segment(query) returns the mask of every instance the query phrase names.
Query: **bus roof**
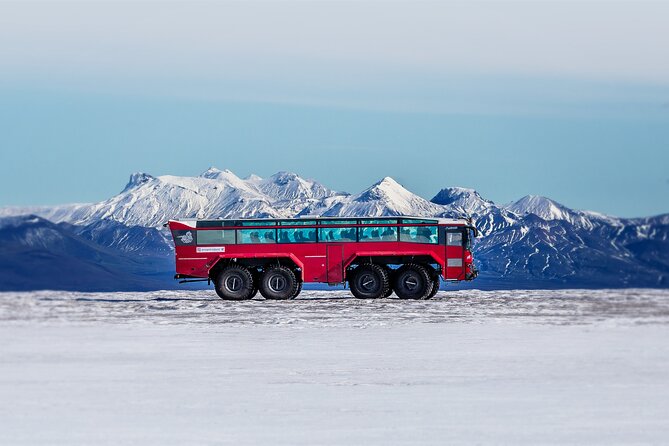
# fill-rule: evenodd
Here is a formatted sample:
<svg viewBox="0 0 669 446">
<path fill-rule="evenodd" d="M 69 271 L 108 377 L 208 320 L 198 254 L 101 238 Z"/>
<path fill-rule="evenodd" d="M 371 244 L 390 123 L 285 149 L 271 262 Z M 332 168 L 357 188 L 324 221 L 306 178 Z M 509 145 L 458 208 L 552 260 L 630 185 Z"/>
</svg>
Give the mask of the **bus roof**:
<svg viewBox="0 0 669 446">
<path fill-rule="evenodd" d="M 244 222 L 268 222 L 317 221 L 357 221 L 353 224 L 410 224 L 414 222 L 418 224 L 454 225 L 459 226 L 472 226 L 471 222 L 465 219 L 439 218 L 435 218 L 412 216 L 391 216 L 369 217 L 319 217 L 310 215 L 293 218 L 260 218 L 214 219 L 194 219 L 190 218 L 169 220 L 176 222 L 195 228 L 200 227 L 225 226 L 244 226 Z"/>
</svg>

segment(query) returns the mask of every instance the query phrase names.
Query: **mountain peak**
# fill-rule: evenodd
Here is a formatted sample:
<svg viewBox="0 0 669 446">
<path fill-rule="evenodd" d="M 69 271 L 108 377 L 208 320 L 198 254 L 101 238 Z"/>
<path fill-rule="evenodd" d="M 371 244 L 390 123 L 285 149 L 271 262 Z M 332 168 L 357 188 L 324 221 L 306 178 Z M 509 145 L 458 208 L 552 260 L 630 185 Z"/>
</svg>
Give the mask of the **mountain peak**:
<svg viewBox="0 0 669 446">
<path fill-rule="evenodd" d="M 253 174 L 251 174 L 244 178 L 245 181 L 253 183 L 257 183 L 263 180 L 263 178 L 258 175 L 251 173 Z"/>
<path fill-rule="evenodd" d="M 53 225 L 53 223 L 43 218 L 33 214 L 26 214 L 24 215 L 10 216 L 4 217 L 0 217 L 0 229 L 10 228 L 24 226 L 32 226 L 42 224 Z"/>
<path fill-rule="evenodd" d="M 489 208 L 495 206 L 493 202 L 485 199 L 475 190 L 470 188 L 454 187 L 448 187 L 439 191 L 430 201 L 437 204 L 445 206 L 453 206 L 458 207 L 465 211 L 468 214 L 480 213 Z"/>
<path fill-rule="evenodd" d="M 286 200 L 312 199 L 320 199 L 335 195 L 335 192 L 327 188 L 321 184 L 313 180 L 306 180 L 302 178 L 296 173 L 284 171 L 279 171 L 268 178 L 257 182 L 259 189 L 268 196 L 275 200 L 283 201 Z"/>
<path fill-rule="evenodd" d="M 371 186 L 359 194 L 358 194 L 356 199 L 359 201 L 369 201 L 381 199 L 393 200 L 398 199 L 403 200 L 413 194 L 391 177 L 387 176 L 371 185 Z"/>
<path fill-rule="evenodd" d="M 218 179 L 222 177 L 231 177 L 237 178 L 235 174 L 231 171 L 227 169 L 221 170 L 213 166 L 212 166 L 198 176 L 202 178 L 214 179 Z"/>
<path fill-rule="evenodd" d="M 402 193 L 410 193 L 408 190 L 393 178 L 389 176 L 386 176 L 369 187 L 368 190 L 378 190 L 383 191 L 387 193 L 397 192 Z"/>
<path fill-rule="evenodd" d="M 136 172 L 131 174 L 128 182 L 124 188 L 122 192 L 126 191 L 148 182 L 156 178 L 151 175 L 146 173 L 140 172 Z"/>
<path fill-rule="evenodd" d="M 395 179 L 389 176 L 386 176 L 376 183 L 374 184 L 379 186 L 384 185 L 394 187 L 399 187 L 404 188 Z"/>
<path fill-rule="evenodd" d="M 292 181 L 299 180 L 304 180 L 297 174 L 292 172 L 286 171 L 280 171 L 267 178 L 277 184 L 287 184 Z"/>
<path fill-rule="evenodd" d="M 328 216 L 372 216 L 395 215 L 438 215 L 444 209 L 416 195 L 405 188 L 391 177 L 385 177 L 360 193 L 332 205 L 324 214 Z"/>
<path fill-rule="evenodd" d="M 433 202 L 442 205 L 449 205 L 463 198 L 475 198 L 480 200 L 484 200 L 477 191 L 473 189 L 468 188 L 456 187 L 447 187 L 440 190 L 431 200 Z"/>
<path fill-rule="evenodd" d="M 519 215 L 532 214 L 536 215 L 545 220 L 570 220 L 570 210 L 563 205 L 547 197 L 535 195 L 527 195 L 506 207 L 506 209 Z"/>
</svg>

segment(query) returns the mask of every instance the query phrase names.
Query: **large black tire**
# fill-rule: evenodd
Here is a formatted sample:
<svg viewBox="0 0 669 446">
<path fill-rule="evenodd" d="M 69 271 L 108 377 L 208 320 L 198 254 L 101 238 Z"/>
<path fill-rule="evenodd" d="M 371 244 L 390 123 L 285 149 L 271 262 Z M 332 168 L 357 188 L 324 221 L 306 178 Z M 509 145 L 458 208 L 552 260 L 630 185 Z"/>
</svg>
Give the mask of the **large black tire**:
<svg viewBox="0 0 669 446">
<path fill-rule="evenodd" d="M 438 291 L 439 291 L 440 285 L 440 280 L 439 276 L 437 276 L 432 278 L 433 282 L 433 287 L 431 291 L 426 298 L 426 299 L 430 299 L 435 296 Z"/>
<path fill-rule="evenodd" d="M 295 299 L 300 293 L 302 289 L 303 283 L 304 282 L 298 281 L 298 285 L 296 290 L 294 294 L 291 298 L 291 299 Z"/>
<path fill-rule="evenodd" d="M 254 298 L 257 295 L 258 291 L 258 276 L 255 274 L 253 274 L 253 285 L 249 298 L 250 299 Z"/>
<path fill-rule="evenodd" d="M 407 264 L 398 269 L 395 275 L 394 286 L 394 290 L 400 299 L 423 299 L 427 298 L 434 287 L 434 283 L 427 269 L 421 265 L 413 264 Z"/>
<path fill-rule="evenodd" d="M 244 300 L 249 299 L 253 296 L 254 283 L 252 274 L 247 268 L 240 265 L 231 265 L 222 269 L 218 274 L 214 282 L 216 292 L 221 299 L 228 300 Z"/>
<path fill-rule="evenodd" d="M 389 275 L 387 269 L 380 265 L 372 264 L 364 264 L 357 267 L 353 276 L 349 283 L 352 294 L 357 298 L 362 299 L 372 299 L 384 297 L 390 288 L 389 279 Z"/>
<path fill-rule="evenodd" d="M 257 269 L 256 269 L 251 270 L 251 271 L 253 279 L 253 289 L 250 296 L 250 299 L 254 298 L 257 294 L 258 292 L 260 279 L 261 275 Z"/>
<path fill-rule="evenodd" d="M 431 277 L 433 282 L 433 287 L 432 289 L 426 298 L 426 299 L 430 299 L 436 295 L 436 294 L 439 290 L 441 283 L 440 276 L 438 272 L 433 268 L 430 266 L 425 265 L 427 266 L 425 266 L 430 274 Z"/>
<path fill-rule="evenodd" d="M 394 271 L 389 268 L 385 268 L 388 274 L 388 285 L 389 283 L 388 289 L 384 295 L 381 297 L 386 298 L 387 298 L 391 296 L 393 292 L 393 287 L 392 287 Z"/>
<path fill-rule="evenodd" d="M 299 284 L 298 280 L 293 272 L 290 268 L 283 266 L 273 266 L 266 269 L 261 276 L 259 284 L 259 291 L 265 299 L 276 300 L 292 299 L 296 294 Z"/>
</svg>

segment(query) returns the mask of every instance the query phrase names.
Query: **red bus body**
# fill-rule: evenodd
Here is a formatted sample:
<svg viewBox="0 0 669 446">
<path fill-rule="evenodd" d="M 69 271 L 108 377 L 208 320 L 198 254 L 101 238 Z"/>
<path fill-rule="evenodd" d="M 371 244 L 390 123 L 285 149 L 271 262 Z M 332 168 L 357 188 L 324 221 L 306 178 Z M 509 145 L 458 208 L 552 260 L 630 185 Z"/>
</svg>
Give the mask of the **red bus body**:
<svg viewBox="0 0 669 446">
<path fill-rule="evenodd" d="M 355 264 L 365 261 L 394 265 L 416 262 L 431 264 L 442 279 L 448 281 L 472 280 L 477 274 L 470 247 L 471 240 L 478 233 L 468 220 L 428 219 L 416 217 L 373 218 L 317 218 L 249 220 L 170 220 L 168 224 L 175 242 L 176 264 L 176 279 L 213 279 L 213 272 L 221 262 L 237 262 L 253 266 L 275 261 L 289 262 L 294 266 L 298 280 L 302 282 L 339 284 L 347 282 L 347 276 Z M 307 234 L 303 239 L 284 237 L 297 231 Z M 337 239 L 333 234 L 347 234 L 345 239 Z"/>
</svg>

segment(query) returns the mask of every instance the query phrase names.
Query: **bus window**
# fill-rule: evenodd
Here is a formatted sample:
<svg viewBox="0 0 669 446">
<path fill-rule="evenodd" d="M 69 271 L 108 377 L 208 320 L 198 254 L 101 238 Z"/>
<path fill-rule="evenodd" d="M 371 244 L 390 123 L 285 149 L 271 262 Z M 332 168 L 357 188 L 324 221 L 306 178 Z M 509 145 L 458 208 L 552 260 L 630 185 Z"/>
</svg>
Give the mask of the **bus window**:
<svg viewBox="0 0 669 446">
<path fill-rule="evenodd" d="M 208 245 L 231 244 L 235 244 L 235 230 L 201 230 L 197 232 L 197 245 Z"/>
<path fill-rule="evenodd" d="M 278 243 L 303 243 L 316 242 L 316 228 L 295 228 L 285 229 L 281 228 L 283 229 L 278 229 Z"/>
<path fill-rule="evenodd" d="M 435 226 L 411 226 L 409 227 L 400 227 L 400 241 L 406 242 L 438 244 L 437 227 Z"/>
<path fill-rule="evenodd" d="M 233 224 L 225 224 L 228 223 L 233 223 L 231 222 L 227 222 L 220 220 L 200 220 L 196 222 L 196 227 L 199 228 L 205 228 L 220 227 L 232 225 Z"/>
<path fill-rule="evenodd" d="M 462 232 L 458 231 L 459 232 L 446 232 L 446 245 L 449 246 L 462 246 L 463 236 Z"/>
<path fill-rule="evenodd" d="M 356 242 L 356 228 L 352 227 L 351 228 L 343 227 L 334 227 L 330 228 L 319 228 L 319 242 Z"/>
<path fill-rule="evenodd" d="M 363 242 L 376 241 L 397 241 L 397 227 L 388 226 L 386 227 L 359 227 L 359 241 Z"/>
<path fill-rule="evenodd" d="M 398 223 L 398 219 L 394 218 L 393 219 L 389 218 L 382 218 L 380 219 L 360 219 L 360 224 L 396 224 Z"/>
<path fill-rule="evenodd" d="M 276 221 L 272 220 L 256 221 L 245 221 L 243 220 L 238 222 L 237 226 L 274 226 L 276 225 Z"/>
<path fill-rule="evenodd" d="M 281 221 L 280 224 L 282 226 L 315 226 L 317 221 L 313 220 L 292 220 L 290 221 Z"/>
<path fill-rule="evenodd" d="M 237 231 L 237 237 L 238 243 L 243 244 L 254 244 L 275 243 L 275 229 L 242 229 Z"/>
<path fill-rule="evenodd" d="M 472 247 L 472 241 L 474 237 L 473 235 L 473 231 L 471 231 L 467 229 L 466 228 L 463 232 L 464 238 L 464 246 L 466 250 L 471 251 Z"/>
<path fill-rule="evenodd" d="M 402 224 L 437 224 L 437 220 L 429 219 L 419 219 L 410 218 L 406 219 L 401 219 L 400 222 Z"/>
<path fill-rule="evenodd" d="M 357 224 L 357 220 L 353 219 L 343 220 L 331 220 L 327 219 L 325 220 L 320 220 L 320 225 L 326 226 L 333 225 L 355 225 Z"/>
</svg>

